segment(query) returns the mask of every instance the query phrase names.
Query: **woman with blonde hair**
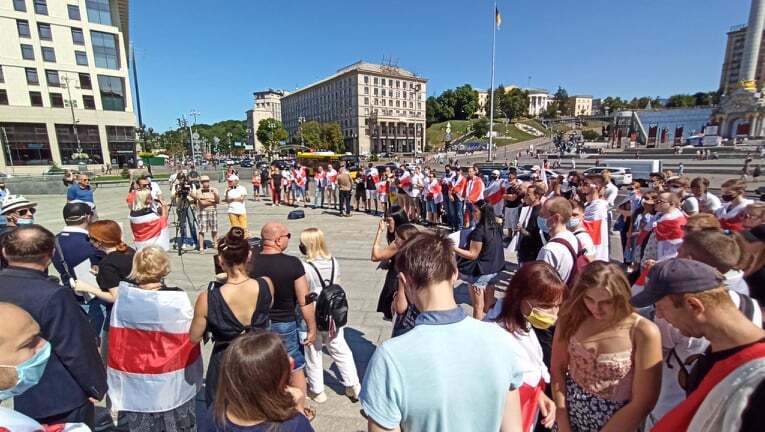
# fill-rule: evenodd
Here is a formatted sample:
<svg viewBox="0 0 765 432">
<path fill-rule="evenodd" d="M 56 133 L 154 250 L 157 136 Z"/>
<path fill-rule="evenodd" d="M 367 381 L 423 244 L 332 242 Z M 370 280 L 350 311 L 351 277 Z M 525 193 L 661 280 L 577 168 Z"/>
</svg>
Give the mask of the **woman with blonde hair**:
<svg viewBox="0 0 765 432">
<path fill-rule="evenodd" d="M 558 320 L 553 343 L 551 369 L 553 399 L 556 405 L 556 417 L 559 430 L 563 432 L 600 430 L 607 431 L 636 431 L 656 403 L 660 389 L 662 356 L 660 334 L 655 324 L 637 314 L 630 303 L 631 291 L 626 277 L 620 267 L 614 264 L 596 261 L 587 266 L 578 278 L 563 306 Z"/>
<path fill-rule="evenodd" d="M 344 337 L 344 327 L 339 327 L 335 332 L 319 331 L 313 344 L 305 345 L 306 368 L 305 368 L 309 397 L 317 403 L 324 403 L 327 399 L 324 389 L 322 351 L 324 345 L 338 368 L 345 391 L 345 395 L 354 401 L 358 399 L 361 388 L 352 352 Z M 326 244 L 325 235 L 319 228 L 307 228 L 301 232 L 299 248 L 304 257 L 303 265 L 311 294 L 320 295 L 322 290 L 332 285 L 339 284 L 340 270 L 336 259 L 332 257 Z"/>
</svg>

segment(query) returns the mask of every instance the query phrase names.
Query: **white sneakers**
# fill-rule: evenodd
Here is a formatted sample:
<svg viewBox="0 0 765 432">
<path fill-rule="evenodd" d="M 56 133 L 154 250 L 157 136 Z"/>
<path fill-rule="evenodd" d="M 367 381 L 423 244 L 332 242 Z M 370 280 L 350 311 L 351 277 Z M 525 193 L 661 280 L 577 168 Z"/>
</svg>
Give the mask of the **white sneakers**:
<svg viewBox="0 0 765 432">
<path fill-rule="evenodd" d="M 353 403 L 358 401 L 361 389 L 361 385 L 359 384 L 353 385 L 355 386 L 346 387 L 345 394 Z M 322 392 L 315 394 L 311 394 L 309 391 L 309 399 L 315 402 L 320 404 L 324 403 L 328 400 L 326 393 L 322 391 Z"/>
</svg>

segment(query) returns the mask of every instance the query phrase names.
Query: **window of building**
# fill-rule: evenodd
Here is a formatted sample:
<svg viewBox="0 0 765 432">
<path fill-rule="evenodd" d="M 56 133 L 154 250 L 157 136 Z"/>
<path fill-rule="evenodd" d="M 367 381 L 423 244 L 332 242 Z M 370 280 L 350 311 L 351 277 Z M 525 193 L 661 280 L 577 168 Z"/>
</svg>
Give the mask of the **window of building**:
<svg viewBox="0 0 765 432">
<path fill-rule="evenodd" d="M 103 75 L 98 75 L 98 82 L 101 98 L 102 109 L 112 111 L 124 111 L 126 103 L 125 98 L 124 83 L 122 78 Z"/>
<path fill-rule="evenodd" d="M 57 108 L 62 108 L 64 107 L 64 103 L 62 94 L 58 93 L 50 93 L 50 98 L 51 106 Z"/>
<path fill-rule="evenodd" d="M 107 25 L 112 25 L 112 21 L 109 0 L 86 0 L 86 9 L 89 22 Z"/>
<path fill-rule="evenodd" d="M 0 83 L 4 83 L 4 78 L 3 69 L 1 65 L 0 66 Z"/>
<path fill-rule="evenodd" d="M 61 86 L 60 79 L 58 71 L 52 70 L 47 70 L 45 71 L 46 75 L 46 79 L 48 86 L 55 87 L 59 87 Z"/>
<path fill-rule="evenodd" d="M 79 78 L 80 88 L 83 89 L 91 90 L 92 88 L 92 83 L 90 75 L 86 73 L 79 73 Z"/>
<path fill-rule="evenodd" d="M 366 97 L 364 99 L 364 105 L 369 105 L 369 99 L 370 98 Z"/>
<path fill-rule="evenodd" d="M 27 11 L 26 7 L 25 0 L 13 0 L 14 10 L 21 12 L 25 12 Z"/>
<path fill-rule="evenodd" d="M 378 78 L 376 77 L 374 77 L 373 82 L 376 86 L 378 83 Z"/>
<path fill-rule="evenodd" d="M 120 65 L 119 62 L 116 35 L 109 33 L 95 31 L 91 31 L 91 37 L 95 62 L 96 67 L 111 69 L 119 69 Z"/>
<path fill-rule="evenodd" d="M 135 156 L 135 131 L 133 127 L 125 126 L 106 126 L 108 147 L 112 160 L 111 162 L 117 166 L 121 166 L 126 163 Z"/>
<path fill-rule="evenodd" d="M 4 89 L 0 89 L 0 105 L 9 105 L 8 97 L 7 96 L 7 91 Z"/>
<path fill-rule="evenodd" d="M 381 94 L 382 96 L 386 96 L 386 90 L 384 89 L 382 89 Z"/>
<path fill-rule="evenodd" d="M 48 165 L 52 163 L 46 124 L 42 123 L 0 123 L 0 128 L 5 129 L 5 137 L 7 137 L 6 148 L 10 151 L 6 155 L 6 163 L 11 163 L 14 165 Z"/>
<path fill-rule="evenodd" d="M 98 130 L 98 126 L 92 125 L 77 125 L 77 134 L 75 137 L 73 125 L 69 124 L 56 124 L 55 128 L 62 164 L 77 164 L 80 160 L 72 157 L 78 150 L 78 140 L 83 153 L 88 156 L 87 163 L 92 164 L 100 164 L 104 163 L 101 148 L 100 136 Z"/>
<path fill-rule="evenodd" d="M 94 110 L 96 109 L 94 96 L 89 95 L 83 95 L 83 105 L 85 109 Z"/>
<path fill-rule="evenodd" d="M 42 47 L 42 52 L 43 60 L 47 62 L 54 62 L 56 61 L 55 52 L 53 47 Z"/>
<path fill-rule="evenodd" d="M 30 92 L 29 93 L 30 97 L 30 101 L 32 106 L 41 107 L 43 106 L 43 102 L 41 92 L 32 91 Z"/>
<path fill-rule="evenodd" d="M 382 99 L 382 106 L 386 106 L 386 100 L 384 99 Z"/>
<path fill-rule="evenodd" d="M 53 40 L 52 35 L 51 27 L 50 24 L 46 23 L 38 23 L 38 33 L 41 40 L 51 41 Z"/>
<path fill-rule="evenodd" d="M 75 51 L 76 63 L 79 65 L 87 66 L 88 65 L 88 61 L 86 52 L 82 51 Z"/>
<path fill-rule="evenodd" d="M 364 87 L 364 94 L 369 94 L 369 87 Z"/>
<path fill-rule="evenodd" d="M 389 86 L 392 87 L 393 87 L 393 81 L 394 80 L 390 79 L 387 81 L 389 82 Z"/>
<path fill-rule="evenodd" d="M 35 85 L 39 84 L 39 80 L 37 70 L 34 68 L 25 68 L 26 78 L 28 85 Z"/>
<path fill-rule="evenodd" d="M 365 75 L 363 78 L 364 83 L 367 84 L 369 83 L 369 77 Z"/>
<path fill-rule="evenodd" d="M 17 29 L 19 37 L 24 38 L 29 38 L 31 37 L 31 33 L 28 21 L 26 20 L 16 20 L 17 25 Z"/>
<path fill-rule="evenodd" d="M 41 15 L 48 15 L 47 3 L 46 0 L 32 0 L 34 1 L 34 5 L 35 13 Z"/>
<path fill-rule="evenodd" d="M 21 44 L 21 48 L 22 58 L 26 60 L 33 60 L 35 59 L 34 55 L 34 51 L 32 45 L 25 44 Z"/>
<path fill-rule="evenodd" d="M 80 10 L 78 5 L 67 5 L 68 13 L 69 18 L 72 20 L 81 20 Z"/>
<path fill-rule="evenodd" d="M 374 105 L 378 105 L 379 103 L 378 99 L 376 98 L 374 98 Z"/>
<path fill-rule="evenodd" d="M 78 28 L 72 28 L 71 30 L 73 43 L 76 45 L 85 45 L 84 35 L 82 29 Z"/>
</svg>

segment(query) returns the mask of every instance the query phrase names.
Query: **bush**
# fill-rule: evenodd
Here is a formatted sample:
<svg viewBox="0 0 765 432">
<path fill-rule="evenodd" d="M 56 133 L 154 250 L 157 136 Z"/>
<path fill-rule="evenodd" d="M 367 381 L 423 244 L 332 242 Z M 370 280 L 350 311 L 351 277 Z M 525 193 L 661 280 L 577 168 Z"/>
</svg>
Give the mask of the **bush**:
<svg viewBox="0 0 765 432">
<path fill-rule="evenodd" d="M 64 173 L 64 169 L 63 169 L 56 164 L 54 163 L 49 169 L 47 172 L 47 174 L 51 174 Z"/>
<path fill-rule="evenodd" d="M 125 179 L 131 178 L 130 177 L 130 172 L 128 168 L 124 168 L 121 172 L 121 177 Z"/>
<path fill-rule="evenodd" d="M 601 135 L 597 132 L 593 130 L 585 130 L 582 132 L 582 136 L 585 141 L 596 141 L 600 139 Z"/>
<path fill-rule="evenodd" d="M 375 162 L 379 161 L 379 158 L 377 154 L 376 153 L 372 153 L 374 154 L 371 154 L 368 160 L 371 162 Z"/>
</svg>

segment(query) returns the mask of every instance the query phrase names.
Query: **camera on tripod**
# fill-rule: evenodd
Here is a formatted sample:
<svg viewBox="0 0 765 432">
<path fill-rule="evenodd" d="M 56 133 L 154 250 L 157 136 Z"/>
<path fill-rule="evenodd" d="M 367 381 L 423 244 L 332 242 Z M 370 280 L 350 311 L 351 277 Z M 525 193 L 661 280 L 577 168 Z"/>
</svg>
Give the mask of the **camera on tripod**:
<svg viewBox="0 0 765 432">
<path fill-rule="evenodd" d="M 184 200 L 187 200 L 189 195 L 192 190 L 192 187 L 199 188 L 200 186 L 198 181 L 189 179 L 189 178 L 183 175 L 180 175 L 177 180 L 176 191 L 176 196 Z"/>
</svg>

